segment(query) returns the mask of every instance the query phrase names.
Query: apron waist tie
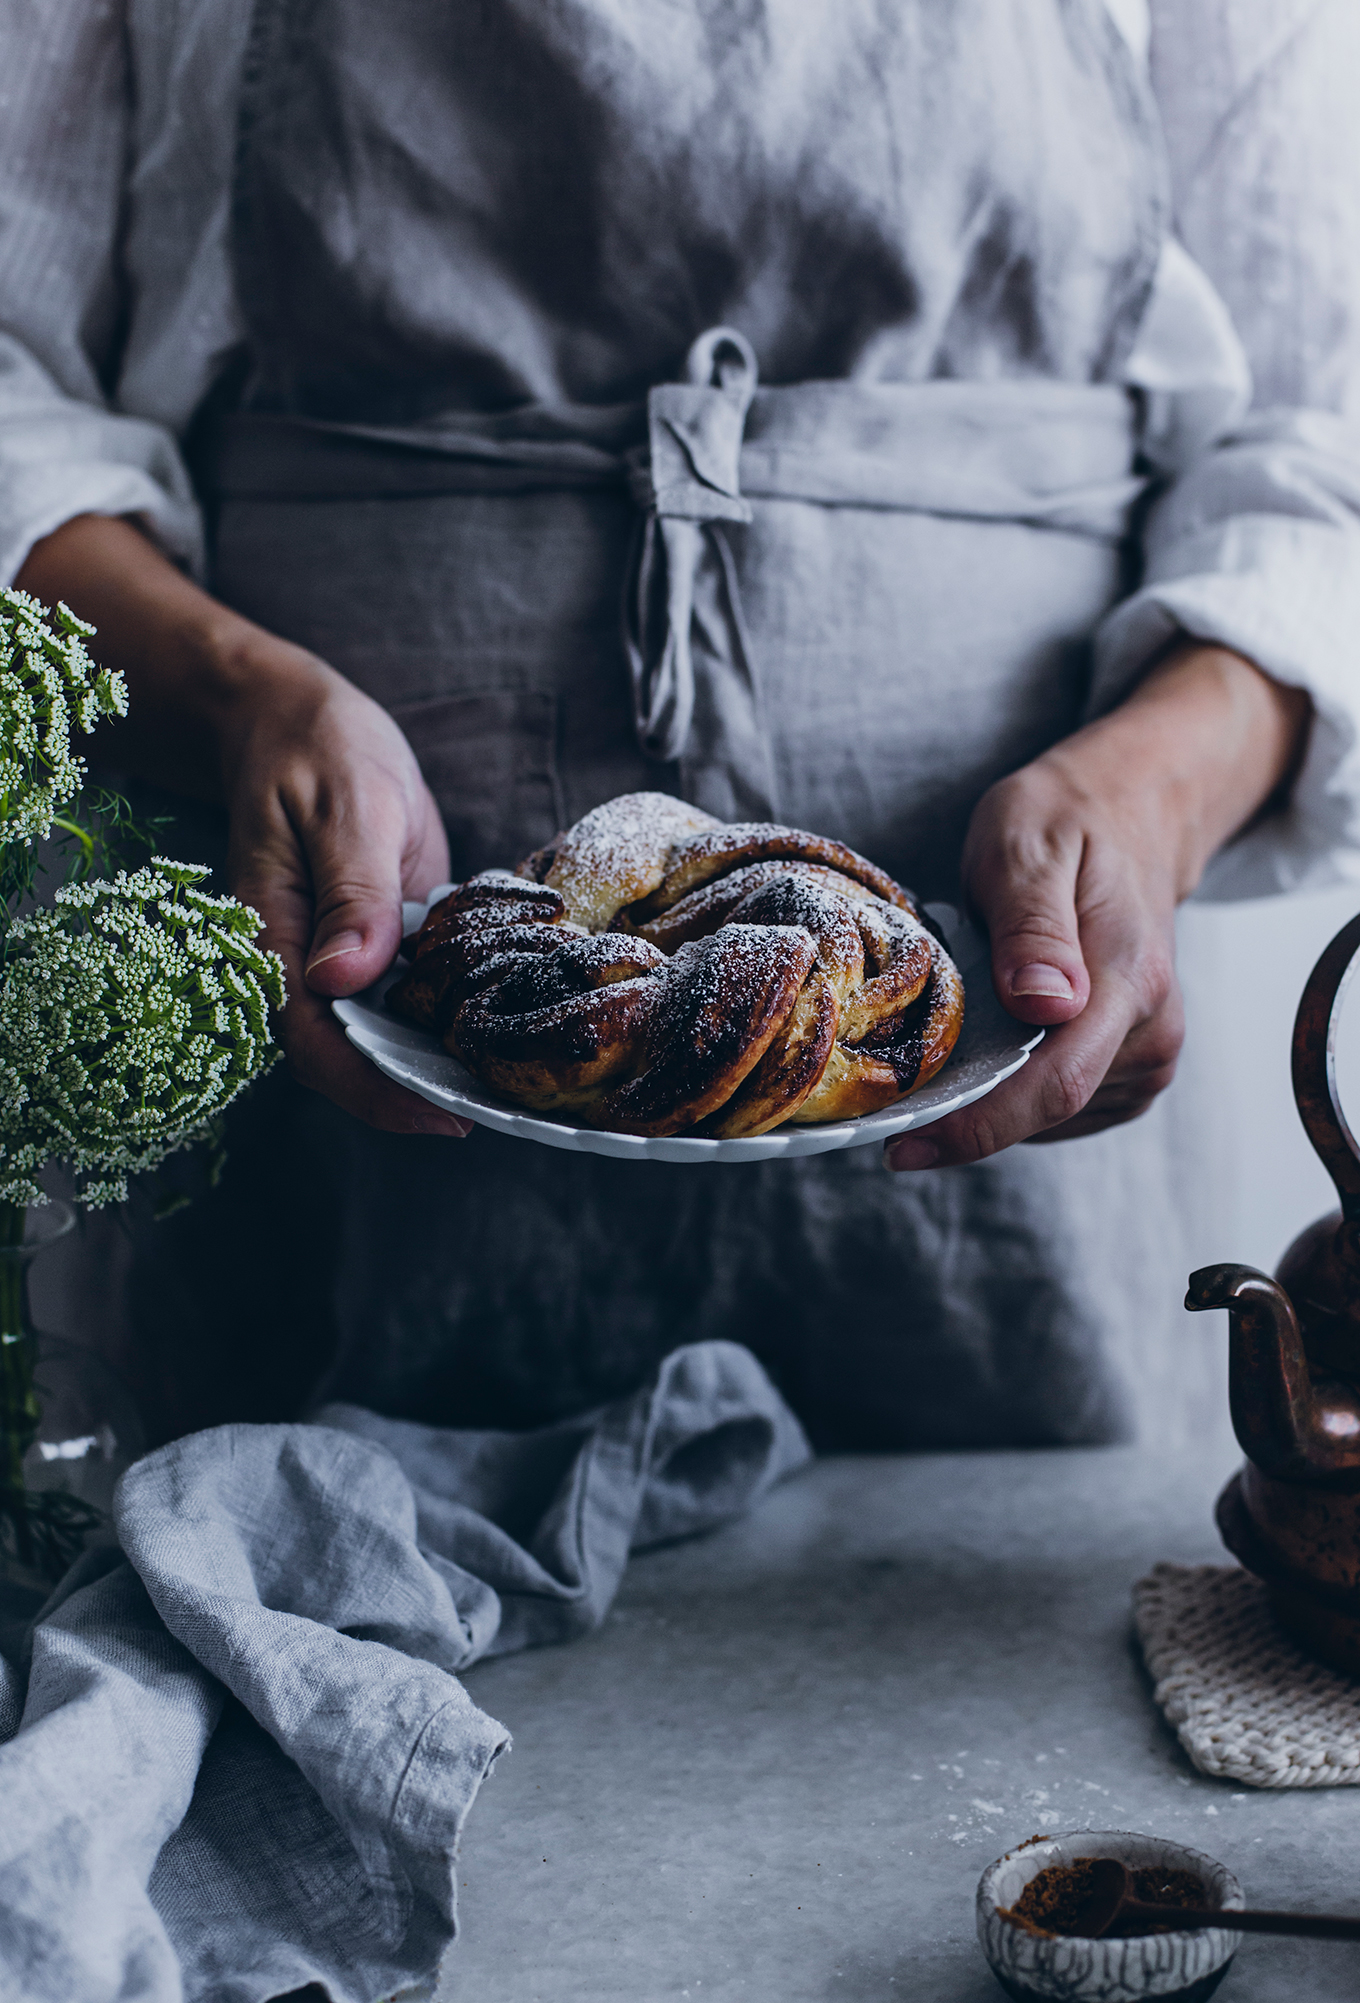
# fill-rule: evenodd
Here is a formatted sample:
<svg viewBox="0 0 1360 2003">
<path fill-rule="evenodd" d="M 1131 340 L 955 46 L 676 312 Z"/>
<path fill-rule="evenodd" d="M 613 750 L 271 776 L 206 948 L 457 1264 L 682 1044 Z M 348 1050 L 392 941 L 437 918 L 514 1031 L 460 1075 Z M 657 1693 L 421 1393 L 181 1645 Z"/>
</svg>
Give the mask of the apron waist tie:
<svg viewBox="0 0 1360 2003">
<path fill-rule="evenodd" d="M 756 355 L 743 334 L 720 326 L 699 336 L 688 354 L 684 381 L 654 386 L 643 406 L 534 406 L 499 414 L 464 413 L 408 426 L 337 424 L 291 415 L 237 413 L 217 420 L 195 458 L 200 487 L 220 499 L 260 501 L 499 494 L 558 489 L 628 489 L 642 514 L 624 590 L 622 625 L 636 737 L 647 758 L 680 767 L 680 790 L 724 819 L 777 818 L 770 736 L 726 526 L 751 523 L 753 498 L 1015 524 L 1118 543 L 1148 482 L 1136 471 L 1139 408 L 1120 387 L 1035 380 L 891 382 L 828 381 L 759 389 Z"/>
<path fill-rule="evenodd" d="M 630 671 L 635 728 L 640 746 L 651 759 L 670 764 L 690 757 L 696 720 L 695 648 L 701 653 L 708 687 L 704 735 L 719 735 L 730 757 L 739 744 L 747 750 L 747 784 L 758 789 L 743 811 L 773 812 L 766 734 L 762 724 L 760 689 L 741 607 L 734 562 L 721 523 L 750 523 L 752 508 L 740 493 L 740 461 L 745 423 L 759 377 L 752 345 L 737 331 L 719 327 L 699 336 L 688 354 L 684 382 L 655 386 L 647 397 L 648 445 L 627 455 L 631 488 L 644 513 L 624 602 L 624 643 Z"/>
</svg>

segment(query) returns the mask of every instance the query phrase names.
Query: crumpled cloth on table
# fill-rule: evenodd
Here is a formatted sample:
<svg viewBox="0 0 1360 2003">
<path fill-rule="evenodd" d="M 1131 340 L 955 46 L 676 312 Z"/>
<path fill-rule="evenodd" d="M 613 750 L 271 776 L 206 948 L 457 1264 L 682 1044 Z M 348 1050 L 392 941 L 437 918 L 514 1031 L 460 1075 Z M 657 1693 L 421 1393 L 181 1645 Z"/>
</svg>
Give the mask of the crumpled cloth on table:
<svg viewBox="0 0 1360 2003">
<path fill-rule="evenodd" d="M 261 2003 L 316 1981 L 336 2003 L 370 2003 L 431 1974 L 455 1932 L 455 1860 L 462 1827 L 481 1782 L 509 1741 L 508 1731 L 474 1704 L 452 1673 L 488 1656 L 587 1633 L 606 1614 L 631 1550 L 716 1527 L 810 1457 L 801 1429 L 753 1357 L 737 1345 L 711 1341 L 676 1350 L 641 1392 L 595 1413 L 530 1434 L 446 1432 L 333 1404 L 309 1424 L 232 1425 L 188 1437 L 147 1457 L 123 1476 L 114 1513 L 121 1548 L 87 1552 L 20 1637 L 0 1626 L 0 1811 L 0 1997 L 20 2003 Z"/>
</svg>

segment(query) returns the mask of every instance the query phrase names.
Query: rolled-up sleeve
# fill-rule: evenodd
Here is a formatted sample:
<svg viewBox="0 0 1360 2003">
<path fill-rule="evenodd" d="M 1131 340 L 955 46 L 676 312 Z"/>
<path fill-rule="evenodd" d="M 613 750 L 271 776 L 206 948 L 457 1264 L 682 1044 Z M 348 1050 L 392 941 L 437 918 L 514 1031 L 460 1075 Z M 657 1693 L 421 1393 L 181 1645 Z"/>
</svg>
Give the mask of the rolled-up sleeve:
<svg viewBox="0 0 1360 2003">
<path fill-rule="evenodd" d="M 173 435 L 164 426 L 116 408 L 116 383 L 131 302 L 117 261 L 129 164 L 131 105 L 126 29 L 121 0 L 12 0 L 0 13 L 0 581 L 11 581 L 35 542 L 76 515 L 89 512 L 135 516 L 174 559 L 196 568 L 201 559 L 201 524 L 192 489 Z"/>
<path fill-rule="evenodd" d="M 1183 466 L 1148 514 L 1142 587 L 1107 620 L 1098 637 L 1093 705 L 1098 712 L 1118 701 L 1178 633 L 1233 649 L 1313 699 L 1314 717 L 1305 761 L 1285 805 L 1255 823 L 1214 859 L 1199 894 L 1224 900 L 1360 877 L 1360 128 L 1354 86 L 1360 75 L 1360 7 L 1340 0 L 1153 0 L 1153 74 L 1168 133 L 1180 237 L 1225 300 L 1251 366 L 1255 396 L 1249 413 Z"/>
</svg>

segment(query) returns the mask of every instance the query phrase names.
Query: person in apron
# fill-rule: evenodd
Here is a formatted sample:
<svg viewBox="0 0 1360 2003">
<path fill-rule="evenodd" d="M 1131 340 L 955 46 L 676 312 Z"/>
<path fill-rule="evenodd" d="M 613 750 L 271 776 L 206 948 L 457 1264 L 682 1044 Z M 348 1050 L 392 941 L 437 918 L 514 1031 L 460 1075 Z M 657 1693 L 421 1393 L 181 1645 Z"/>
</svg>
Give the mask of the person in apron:
<svg viewBox="0 0 1360 2003">
<path fill-rule="evenodd" d="M 249 343 L 190 441 L 210 534 L 209 599 L 119 522 L 76 523 L 38 551 L 23 579 L 40 592 L 82 566 L 107 634 L 136 633 L 129 678 L 148 765 L 229 802 L 230 834 L 187 820 L 177 846 L 216 844 L 290 963 L 290 1060 L 232 1119 L 223 1184 L 138 1243 L 132 1301 L 173 1425 L 280 1413 L 323 1395 L 438 1424 L 531 1427 L 619 1395 L 683 1341 L 722 1336 L 753 1348 L 822 1446 L 1013 1444 L 1112 1439 L 1128 1429 L 1127 1360 L 1177 1312 L 1201 1158 L 1173 1107 L 1128 1126 L 1170 1078 L 1181 1034 L 1170 925 L 1210 855 L 1289 781 L 1307 736 L 1309 703 L 1232 653 L 1182 642 L 1119 711 L 1088 727 L 1092 631 L 1129 586 L 1130 526 L 1146 485 L 1138 403 L 1123 385 L 1169 232 L 1161 138 L 1146 84 L 1100 0 L 904 0 L 888 9 L 501 1 L 457 11 L 431 0 L 257 0 L 247 53 L 232 213 L 234 276 Z M 327 999 L 366 986 L 397 949 L 400 894 L 518 858 L 612 795 L 650 786 L 729 818 L 772 818 L 846 840 L 930 899 L 970 899 L 992 929 L 998 992 L 1021 1020 L 1059 1030 L 1010 1086 L 891 1153 L 893 1174 L 873 1149 L 709 1171 L 564 1153 L 475 1132 L 398 1092 L 344 1044 Z"/>
</svg>

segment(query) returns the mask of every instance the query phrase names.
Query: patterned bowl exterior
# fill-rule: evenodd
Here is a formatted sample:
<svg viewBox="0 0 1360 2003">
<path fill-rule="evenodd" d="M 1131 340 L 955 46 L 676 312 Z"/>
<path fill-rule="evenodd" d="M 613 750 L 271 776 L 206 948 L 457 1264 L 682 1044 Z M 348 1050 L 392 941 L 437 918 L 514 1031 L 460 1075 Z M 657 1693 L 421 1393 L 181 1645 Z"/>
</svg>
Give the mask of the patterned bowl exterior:
<svg viewBox="0 0 1360 2003">
<path fill-rule="evenodd" d="M 1242 1938 L 1224 1927 L 1111 1940 L 1037 1937 L 999 1917 L 999 1909 L 1013 1907 L 1026 1887 L 1043 1869 L 1088 1857 L 1115 1857 L 1133 1869 L 1152 1866 L 1192 1871 L 1205 1881 L 1210 1901 L 1229 1909 L 1246 1905 L 1239 1882 L 1223 1865 L 1202 1853 L 1172 1842 L 1127 1832 L 1080 1830 L 1033 1841 L 1007 1853 L 987 1869 L 979 1883 L 976 1906 L 979 1941 L 995 1976 L 1008 1994 L 1017 1999 L 1045 1999 L 1045 2003 L 1142 2003 L 1142 1998 L 1184 1999 L 1184 2003 L 1199 2003 L 1219 1986 Z"/>
</svg>

